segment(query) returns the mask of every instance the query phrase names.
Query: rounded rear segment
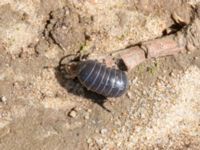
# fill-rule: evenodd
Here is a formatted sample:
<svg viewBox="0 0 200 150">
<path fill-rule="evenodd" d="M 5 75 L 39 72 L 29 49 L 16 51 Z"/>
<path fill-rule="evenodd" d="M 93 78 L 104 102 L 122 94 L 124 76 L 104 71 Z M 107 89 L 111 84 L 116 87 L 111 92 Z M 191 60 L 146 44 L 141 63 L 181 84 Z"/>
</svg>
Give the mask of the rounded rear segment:
<svg viewBox="0 0 200 150">
<path fill-rule="evenodd" d="M 106 73 L 107 75 L 103 81 L 103 89 L 100 90 L 99 94 L 101 94 L 107 97 L 118 97 L 125 93 L 126 89 L 127 91 L 128 84 L 128 80 L 126 75 L 125 72 L 124 72 L 120 70 L 107 68 L 107 73 Z"/>
<path fill-rule="evenodd" d="M 110 83 L 108 84 L 112 85 L 112 86 L 107 94 L 107 97 L 118 97 L 125 93 L 126 89 L 127 91 L 128 84 L 128 80 L 126 75 L 125 72 L 124 72 L 120 70 L 112 69 L 111 73 L 112 71 L 109 81 Z"/>
</svg>

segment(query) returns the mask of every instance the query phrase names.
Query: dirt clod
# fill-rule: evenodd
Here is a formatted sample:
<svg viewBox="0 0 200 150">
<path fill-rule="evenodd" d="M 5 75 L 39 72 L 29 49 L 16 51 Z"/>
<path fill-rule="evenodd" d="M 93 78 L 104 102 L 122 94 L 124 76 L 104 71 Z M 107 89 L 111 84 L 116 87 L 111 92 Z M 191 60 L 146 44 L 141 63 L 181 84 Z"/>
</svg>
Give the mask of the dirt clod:
<svg viewBox="0 0 200 150">
<path fill-rule="evenodd" d="M 79 19 L 79 14 L 78 14 L 74 11 L 71 9 L 67 7 L 55 11 L 50 14 L 50 20 L 49 20 L 47 25 L 46 26 L 45 34 L 46 38 L 50 40 L 61 47 L 63 49 L 66 51 L 66 54 L 74 53 L 74 51 L 76 51 L 80 50 L 81 46 L 85 44 L 85 38 L 84 29 L 84 25 L 82 24 L 81 23 Z"/>
</svg>

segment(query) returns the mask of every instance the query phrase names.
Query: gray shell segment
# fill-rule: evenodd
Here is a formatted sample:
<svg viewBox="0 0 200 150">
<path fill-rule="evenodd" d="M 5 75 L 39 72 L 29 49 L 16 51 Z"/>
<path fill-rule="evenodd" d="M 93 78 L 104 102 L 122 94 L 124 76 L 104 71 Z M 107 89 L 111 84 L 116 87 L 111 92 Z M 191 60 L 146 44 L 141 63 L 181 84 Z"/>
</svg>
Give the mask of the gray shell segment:
<svg viewBox="0 0 200 150">
<path fill-rule="evenodd" d="M 105 65 L 93 60 L 88 60 L 86 61 L 82 61 L 78 64 L 78 68 L 77 77 L 79 80 L 87 89 L 102 95 L 106 97 L 117 97 L 122 95 L 126 90 L 128 86 L 128 82 L 126 74 L 123 71 L 112 68 L 112 69 L 105 66 Z"/>
</svg>

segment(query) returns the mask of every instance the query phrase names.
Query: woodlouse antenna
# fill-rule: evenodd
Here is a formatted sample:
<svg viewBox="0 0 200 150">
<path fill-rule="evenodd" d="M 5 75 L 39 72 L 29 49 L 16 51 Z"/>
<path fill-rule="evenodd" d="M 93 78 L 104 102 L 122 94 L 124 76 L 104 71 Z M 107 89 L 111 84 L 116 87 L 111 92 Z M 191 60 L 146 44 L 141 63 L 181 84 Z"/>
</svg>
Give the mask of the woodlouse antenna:
<svg viewBox="0 0 200 150">
<path fill-rule="evenodd" d="M 77 56 L 77 54 L 70 54 L 68 55 L 67 55 L 61 58 L 61 60 L 59 62 L 59 66 L 61 66 L 65 64 L 69 64 L 67 63 L 74 61 Z M 62 62 L 65 61 L 65 63 Z M 70 60 L 70 58 L 71 58 L 71 59 Z M 73 59 L 72 60 L 72 58 L 73 58 Z M 67 61 L 66 62 L 66 60 L 67 60 Z"/>
</svg>

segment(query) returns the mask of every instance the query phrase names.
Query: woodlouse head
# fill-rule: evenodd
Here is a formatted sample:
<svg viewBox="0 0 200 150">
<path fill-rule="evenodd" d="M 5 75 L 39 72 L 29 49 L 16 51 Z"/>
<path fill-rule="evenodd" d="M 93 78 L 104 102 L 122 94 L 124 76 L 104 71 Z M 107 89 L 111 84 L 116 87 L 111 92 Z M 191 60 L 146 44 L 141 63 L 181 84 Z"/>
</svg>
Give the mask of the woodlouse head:
<svg viewBox="0 0 200 150">
<path fill-rule="evenodd" d="M 71 62 L 66 64 L 65 63 L 64 68 L 66 72 L 67 78 L 72 78 L 72 79 L 76 77 L 78 73 L 78 66 L 76 62 Z"/>
<path fill-rule="evenodd" d="M 75 79 L 73 78 L 77 77 L 78 64 L 79 60 L 78 58 L 80 58 L 75 54 L 72 54 L 65 56 L 62 58 L 61 59 L 59 63 L 59 69 L 61 72 L 65 77 L 65 78 L 70 79 Z"/>
</svg>

